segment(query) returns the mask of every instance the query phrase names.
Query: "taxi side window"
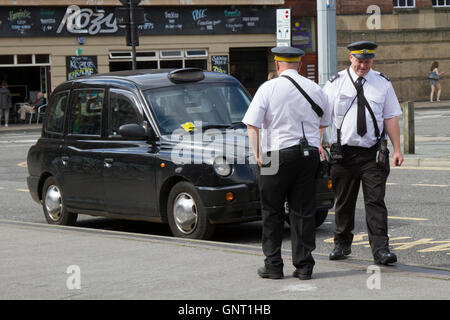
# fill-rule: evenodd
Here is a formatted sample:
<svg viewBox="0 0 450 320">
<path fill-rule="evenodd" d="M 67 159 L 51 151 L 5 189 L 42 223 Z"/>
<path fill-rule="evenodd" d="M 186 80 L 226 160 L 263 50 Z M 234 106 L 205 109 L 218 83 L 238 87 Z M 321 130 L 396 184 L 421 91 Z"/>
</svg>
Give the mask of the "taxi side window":
<svg viewBox="0 0 450 320">
<path fill-rule="evenodd" d="M 110 117 L 109 122 L 109 136 L 119 136 L 119 129 L 121 125 L 128 124 L 139 124 L 140 122 L 138 113 L 135 106 L 135 101 L 133 98 L 132 94 L 126 91 L 115 89 L 111 89 L 110 94 L 109 113 Z"/>
<path fill-rule="evenodd" d="M 74 134 L 89 135 L 101 135 L 101 124 L 104 95 L 103 89 L 92 89 L 86 90 L 75 90 L 71 109 L 72 111 L 70 121 L 70 133 Z"/>
<path fill-rule="evenodd" d="M 47 117 L 45 129 L 48 132 L 59 133 L 63 133 L 64 123 L 64 118 L 66 110 L 66 107 L 68 99 L 69 91 L 58 93 L 52 96 L 46 109 L 46 115 Z"/>
</svg>

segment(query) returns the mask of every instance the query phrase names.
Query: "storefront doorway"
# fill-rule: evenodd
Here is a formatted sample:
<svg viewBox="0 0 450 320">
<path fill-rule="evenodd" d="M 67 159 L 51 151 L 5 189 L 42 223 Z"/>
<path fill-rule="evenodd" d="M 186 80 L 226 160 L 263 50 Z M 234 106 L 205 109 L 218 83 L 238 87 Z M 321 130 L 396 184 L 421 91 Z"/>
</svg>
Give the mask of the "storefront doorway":
<svg viewBox="0 0 450 320">
<path fill-rule="evenodd" d="M 25 102 L 34 102 L 39 91 L 43 92 L 46 98 L 50 93 L 48 88 L 51 88 L 49 81 L 50 77 L 50 67 L 42 66 L 34 66 L 32 67 L 0 67 L 0 77 L 1 81 L 6 80 L 8 84 L 8 88 L 11 92 L 13 108 L 10 111 L 10 123 L 17 122 L 18 118 L 17 111 L 21 104 Z"/>
<path fill-rule="evenodd" d="M 268 48 L 230 48 L 230 74 L 238 79 L 247 89 L 252 96 L 253 96 L 260 85 L 267 80 L 268 72 L 268 68 L 267 64 L 268 58 Z"/>
<path fill-rule="evenodd" d="M 48 98 L 51 92 L 50 73 L 50 56 L 47 54 L 24 54 L 20 55 L 0 55 L 0 82 L 6 79 L 8 87 L 11 92 L 13 108 L 10 111 L 10 124 L 18 121 L 17 111 L 21 103 L 27 102 L 36 100 L 36 96 L 39 91 L 43 92 L 45 97 Z"/>
</svg>

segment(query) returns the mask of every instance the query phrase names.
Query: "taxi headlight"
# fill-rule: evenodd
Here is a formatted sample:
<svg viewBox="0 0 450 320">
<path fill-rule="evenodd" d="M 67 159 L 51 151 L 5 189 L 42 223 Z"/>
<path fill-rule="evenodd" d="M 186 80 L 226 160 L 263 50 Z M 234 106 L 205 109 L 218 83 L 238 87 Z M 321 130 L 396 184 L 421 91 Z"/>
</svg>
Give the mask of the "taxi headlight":
<svg viewBox="0 0 450 320">
<path fill-rule="evenodd" d="M 214 161 L 213 166 L 215 171 L 218 175 L 223 176 L 225 177 L 230 175 L 232 172 L 232 165 L 225 162 L 227 160 L 222 157 L 218 157 L 214 159 Z"/>
</svg>

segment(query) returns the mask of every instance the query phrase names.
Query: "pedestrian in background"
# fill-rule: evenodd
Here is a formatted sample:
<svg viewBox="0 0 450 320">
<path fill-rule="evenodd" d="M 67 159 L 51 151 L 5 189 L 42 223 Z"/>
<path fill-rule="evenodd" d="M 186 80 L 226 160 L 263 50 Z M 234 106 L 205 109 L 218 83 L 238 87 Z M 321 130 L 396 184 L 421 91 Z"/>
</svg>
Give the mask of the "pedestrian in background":
<svg viewBox="0 0 450 320">
<path fill-rule="evenodd" d="M 433 98 L 435 91 L 436 93 L 436 101 L 440 101 L 441 90 L 440 77 L 445 72 L 439 72 L 438 68 L 439 66 L 438 62 L 434 61 L 431 66 L 429 76 L 431 89 L 430 98 L 430 102 L 433 102 Z"/>
<path fill-rule="evenodd" d="M 32 112 L 36 112 L 39 107 L 45 104 L 45 100 L 44 95 L 42 92 L 38 92 L 36 98 L 36 99 L 31 105 L 27 104 L 22 105 L 19 109 L 18 112 L 20 116 L 20 121 L 25 121 L 26 117 L 26 114 Z"/>
<path fill-rule="evenodd" d="M 7 82 L 4 80 L 1 85 L 0 92 L 0 123 L 1 125 L 1 120 L 4 114 L 5 123 L 5 127 L 8 127 L 10 108 L 12 108 L 11 92 L 8 88 Z"/>
<path fill-rule="evenodd" d="M 315 205 L 316 173 L 319 166 L 320 128 L 325 128 L 330 123 L 330 110 L 327 97 L 316 83 L 299 75 L 303 50 L 291 47 L 278 47 L 271 49 L 275 56 L 275 61 L 278 77 L 262 84 L 256 93 L 242 121 L 247 127 L 250 144 L 261 170 L 259 180 L 263 226 L 262 237 L 262 247 L 265 258 L 265 265 L 257 270 L 259 277 L 275 279 L 283 278 L 283 261 L 281 255 L 281 249 L 285 216 L 284 204 L 287 199 L 290 210 L 290 226 L 293 264 L 296 269 L 293 276 L 303 280 L 310 280 L 315 262 L 311 252 L 315 249 Z M 271 158 L 273 164 L 277 152 L 279 161 L 276 173 L 270 175 L 262 173 L 267 158 Z M 297 86 L 303 89 L 308 98 L 300 91 Z M 314 109 L 308 99 L 313 99 Z"/>
<path fill-rule="evenodd" d="M 393 164 L 399 167 L 403 161 L 403 156 L 400 147 L 400 132 L 398 120 L 398 116 L 402 114 L 401 108 L 390 80 L 383 74 L 371 69 L 375 55 L 376 43 L 368 41 L 360 41 L 348 45 L 351 66 L 335 75 L 326 83 L 324 90 L 333 104 L 332 109 L 332 143 L 330 151 L 331 176 L 336 198 L 334 248 L 329 257 L 331 261 L 343 259 L 350 254 L 353 237 L 355 210 L 360 184 L 362 183 L 364 198 L 368 236 L 375 264 L 389 264 L 397 261 L 397 256 L 389 251 L 388 225 L 388 212 L 384 201 L 387 179 L 390 171 L 387 144 L 384 133 L 388 134 L 393 146 Z"/>
</svg>

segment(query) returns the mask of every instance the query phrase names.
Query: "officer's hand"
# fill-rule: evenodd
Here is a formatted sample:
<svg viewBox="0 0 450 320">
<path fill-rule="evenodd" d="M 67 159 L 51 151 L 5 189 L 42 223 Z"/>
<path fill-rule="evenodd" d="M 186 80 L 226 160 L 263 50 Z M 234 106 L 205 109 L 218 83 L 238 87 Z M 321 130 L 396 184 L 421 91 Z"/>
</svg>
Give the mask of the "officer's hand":
<svg viewBox="0 0 450 320">
<path fill-rule="evenodd" d="M 319 150 L 320 157 L 320 161 L 322 161 L 326 159 L 325 151 L 324 150 L 322 146 L 320 145 L 318 150 Z"/>
<path fill-rule="evenodd" d="M 257 163 L 260 168 L 262 168 L 262 162 L 261 158 L 257 158 Z"/>
<path fill-rule="evenodd" d="M 393 165 L 396 166 L 401 166 L 404 160 L 404 158 L 401 152 L 402 151 L 395 152 L 394 150 L 393 159 Z"/>
</svg>

